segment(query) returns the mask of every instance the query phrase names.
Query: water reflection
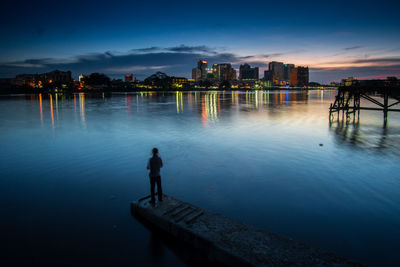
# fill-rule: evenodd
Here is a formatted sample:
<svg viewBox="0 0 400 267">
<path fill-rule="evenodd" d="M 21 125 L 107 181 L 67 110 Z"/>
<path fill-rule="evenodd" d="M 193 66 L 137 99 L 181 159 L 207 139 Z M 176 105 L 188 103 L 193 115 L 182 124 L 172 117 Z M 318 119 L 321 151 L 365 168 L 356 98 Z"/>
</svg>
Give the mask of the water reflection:
<svg viewBox="0 0 400 267">
<path fill-rule="evenodd" d="M 178 91 L 175 93 L 176 97 L 176 104 L 177 112 L 178 114 L 182 112 L 183 112 L 183 93 L 179 91 Z"/>
<path fill-rule="evenodd" d="M 84 93 L 80 93 L 79 96 L 80 111 L 80 115 L 81 121 L 83 128 L 86 128 L 86 122 L 85 105 L 85 95 Z"/>
<path fill-rule="evenodd" d="M 259 111 L 283 104 L 287 105 L 296 104 L 297 101 L 307 102 L 309 97 L 307 91 L 294 91 L 283 90 L 281 91 L 248 91 L 244 92 L 240 91 L 222 92 L 211 91 L 205 92 L 187 92 L 177 91 L 173 93 L 165 92 L 142 92 L 130 94 L 126 94 L 126 111 L 128 115 L 133 113 L 132 107 L 136 104 L 136 112 L 139 112 L 139 106 L 144 104 L 138 98 L 145 99 L 151 103 L 159 103 L 161 98 L 167 101 L 173 96 L 176 107 L 176 114 L 191 113 L 196 110 L 200 111 L 199 114 L 204 126 L 207 126 L 209 122 L 217 122 L 223 110 L 228 110 L 232 108 L 240 108 L 241 111 Z M 86 95 L 82 93 L 67 96 L 56 94 L 51 94 L 44 96 L 40 93 L 38 96 L 40 117 L 41 126 L 44 122 L 44 117 L 43 104 L 45 98 L 48 98 L 50 110 L 50 116 L 52 128 L 55 128 L 55 121 L 60 119 L 60 106 L 59 99 L 71 99 L 73 102 L 73 110 L 76 121 L 78 118 L 78 111 L 82 127 L 86 129 L 86 105 L 85 101 L 88 96 L 94 99 L 101 97 L 102 99 L 114 97 L 111 95 L 106 96 L 103 94 L 98 96 L 94 95 Z M 136 103 L 132 103 L 132 97 L 136 96 Z M 187 103 L 187 107 L 184 111 L 184 103 Z"/>
<path fill-rule="evenodd" d="M 216 121 L 218 118 L 219 111 L 220 105 L 216 103 L 220 103 L 218 97 L 216 96 L 220 95 L 212 91 L 212 93 L 208 93 L 203 96 L 202 102 L 204 102 L 204 104 L 202 104 L 202 117 L 204 120 L 204 122 L 212 121 Z"/>
<path fill-rule="evenodd" d="M 43 127 L 43 109 L 42 98 L 42 94 L 39 94 L 39 98 L 40 114 L 40 118 L 41 124 Z"/>
<path fill-rule="evenodd" d="M 141 111 L 140 106 L 147 105 L 147 103 L 158 103 L 162 102 L 167 103 L 175 102 L 176 114 L 181 115 L 186 113 L 192 115 L 198 115 L 203 126 L 208 128 L 211 123 L 218 123 L 222 116 L 232 116 L 232 111 L 239 112 L 263 112 L 267 116 L 280 116 L 284 115 L 276 111 L 284 106 L 288 107 L 313 101 L 323 104 L 329 104 L 335 95 L 335 91 L 299 91 L 281 90 L 277 91 L 261 90 L 259 91 L 229 91 L 187 92 L 177 91 L 173 93 L 169 92 L 142 92 L 125 95 L 125 104 L 127 114 L 132 115 L 133 113 Z M 329 126 L 330 132 L 334 133 L 335 141 L 338 145 L 348 144 L 352 146 L 364 149 L 377 150 L 383 150 L 389 147 L 400 146 L 398 135 L 391 130 L 386 130 L 379 127 L 365 126 L 361 127 L 359 122 L 351 124 L 336 122 Z M 40 94 L 34 98 L 38 99 L 40 123 L 43 127 L 45 115 L 43 109 L 45 105 L 45 98 L 48 98 L 49 108 L 49 114 L 51 122 L 51 128 L 55 130 L 55 124 L 59 119 L 60 108 L 65 108 L 59 102 L 60 94 L 44 95 Z M 64 97 L 73 101 L 73 110 L 76 121 L 79 113 L 79 119 L 82 128 L 87 128 L 86 107 L 86 97 L 96 99 L 101 96 L 86 95 L 82 93 L 69 96 L 65 96 L 61 95 L 61 101 Z M 112 95 L 105 96 L 103 93 L 101 99 L 117 97 Z M 157 107 L 161 109 L 169 109 L 168 104 Z M 133 97 L 137 98 L 135 102 L 131 101 Z M 144 98 L 146 101 L 139 100 Z"/>
<path fill-rule="evenodd" d="M 56 112 L 56 116 L 57 122 L 59 120 L 58 105 L 58 95 L 56 92 L 55 96 L 55 100 Z"/>
<path fill-rule="evenodd" d="M 400 151 L 400 132 L 397 132 L 395 128 L 390 129 L 372 125 L 363 125 L 359 122 L 353 123 L 348 123 L 340 121 L 329 125 L 330 131 L 334 133 L 335 141 L 339 146 L 346 145 L 350 145 L 355 148 L 372 151 L 377 151 L 381 152 L 386 151 L 396 154 L 400 154 L 398 151 Z"/>
<path fill-rule="evenodd" d="M 335 97 L 335 91 L 283 91 L 170 92 L 93 95 L 89 94 L 17 96 L 0 97 L 1 152 L 0 173 L 3 202 L 8 208 L 3 217 L 9 233 L 21 233 L 21 239 L 12 242 L 19 245 L 37 239 L 39 248 L 44 241 L 54 244 L 55 255 L 66 247 L 58 241 L 74 236 L 74 240 L 87 240 L 85 247 L 93 247 L 93 257 L 99 261 L 124 258 L 127 263 L 131 260 L 149 262 L 146 255 L 157 255 L 166 261 L 170 258 L 169 249 L 176 245 L 172 242 L 164 242 L 164 253 L 157 240 L 143 239 L 144 230 L 126 216 L 126 202 L 143 196 L 148 189 L 148 181 L 143 165 L 150 148 L 156 144 L 165 153 L 166 167 L 164 171 L 168 192 L 190 202 L 245 222 L 354 258 L 378 264 L 384 258 L 387 262 L 400 263 L 398 230 L 400 224 L 399 195 L 399 158 L 395 153 L 400 150 L 400 121 L 396 114 L 387 129 L 381 129 L 381 114 L 366 113 L 358 125 L 328 124 L 329 105 Z M 32 245 L 32 249 L 11 249 L 11 256 L 47 255 Z M 121 232 L 108 235 L 104 230 L 105 221 L 111 225 L 118 221 L 125 226 Z M 43 221 L 56 226 L 53 232 L 43 231 Z M 113 204 L 104 202 L 111 193 L 120 197 Z M 75 262 L 81 255 L 80 251 L 71 251 L 70 258 Z M 71 211 L 81 219 L 68 221 Z M 57 132 L 49 143 L 52 131 Z M 125 248 L 139 240 L 131 249 Z M 182 253 L 176 257 L 186 257 L 187 253 Z M 72 225 L 66 230 L 65 221 Z M 97 253 L 103 249 L 108 253 Z M 15 227 L 17 221 L 22 227 Z"/>
<path fill-rule="evenodd" d="M 54 120 L 53 105 L 53 98 L 51 94 L 50 95 L 50 112 L 52 127 L 54 130 Z"/>
</svg>

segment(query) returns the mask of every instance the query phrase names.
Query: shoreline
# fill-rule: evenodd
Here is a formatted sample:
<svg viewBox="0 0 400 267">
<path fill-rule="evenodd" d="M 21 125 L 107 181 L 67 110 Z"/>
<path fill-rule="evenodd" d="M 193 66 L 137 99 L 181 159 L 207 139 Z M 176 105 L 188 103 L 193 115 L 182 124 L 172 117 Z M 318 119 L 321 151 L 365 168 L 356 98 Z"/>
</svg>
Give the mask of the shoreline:
<svg viewBox="0 0 400 267">
<path fill-rule="evenodd" d="M 3 91 L 5 92 L 0 91 L 0 95 L 4 96 L 21 95 L 26 95 L 49 94 L 78 94 L 82 93 L 89 94 L 116 94 L 139 93 L 154 93 L 177 92 L 244 92 L 275 91 L 312 91 L 317 90 L 330 91 L 334 91 L 338 88 L 289 88 L 271 87 L 273 88 L 253 89 L 247 89 L 243 88 L 233 89 L 207 89 L 203 88 L 199 89 L 195 88 L 187 89 L 179 89 L 181 90 L 173 89 L 158 89 L 136 90 L 85 90 L 63 91 L 56 92 L 52 91 L 33 91 L 21 90 Z"/>
</svg>

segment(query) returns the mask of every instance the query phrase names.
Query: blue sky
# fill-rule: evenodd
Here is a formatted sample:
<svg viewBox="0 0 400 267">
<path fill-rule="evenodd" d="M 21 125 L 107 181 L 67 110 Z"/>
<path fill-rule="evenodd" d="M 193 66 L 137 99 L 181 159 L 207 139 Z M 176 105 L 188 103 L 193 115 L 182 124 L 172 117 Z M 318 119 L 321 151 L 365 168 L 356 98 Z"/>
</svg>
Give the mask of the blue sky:
<svg viewBox="0 0 400 267">
<path fill-rule="evenodd" d="M 147 1 L 95 1 L 13 1 L 5 0 L 3 4 L 0 20 L 0 77 L 12 77 L 19 73 L 39 73 L 54 69 L 71 70 L 76 78 L 80 73 L 102 72 L 114 78 L 122 78 L 123 74 L 132 72 L 137 78 L 142 79 L 158 70 L 171 75 L 190 77 L 197 58 L 206 59 L 211 63 L 232 62 L 236 68 L 242 63 L 246 62 L 265 70 L 269 61 L 276 60 L 310 67 L 310 81 L 327 82 L 350 76 L 369 78 L 392 76 L 400 76 L 400 22 L 398 18 L 400 3 L 395 1 L 306 1 Z"/>
</svg>

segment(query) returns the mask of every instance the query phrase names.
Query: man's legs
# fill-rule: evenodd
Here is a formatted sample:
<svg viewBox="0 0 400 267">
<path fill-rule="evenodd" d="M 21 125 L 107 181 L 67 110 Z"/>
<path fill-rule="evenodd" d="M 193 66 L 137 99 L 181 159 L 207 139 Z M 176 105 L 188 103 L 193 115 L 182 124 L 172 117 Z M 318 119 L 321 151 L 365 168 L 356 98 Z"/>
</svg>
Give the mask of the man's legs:
<svg viewBox="0 0 400 267">
<path fill-rule="evenodd" d="M 157 177 L 150 177 L 150 186 L 151 198 L 151 202 L 154 203 L 155 203 L 155 191 L 154 193 L 155 187 L 155 181 L 156 183 L 155 178 Z"/>
<path fill-rule="evenodd" d="M 159 176 L 157 177 L 156 178 L 157 186 L 158 196 L 158 200 L 161 201 L 162 201 L 162 190 L 161 181 L 161 177 Z"/>
</svg>

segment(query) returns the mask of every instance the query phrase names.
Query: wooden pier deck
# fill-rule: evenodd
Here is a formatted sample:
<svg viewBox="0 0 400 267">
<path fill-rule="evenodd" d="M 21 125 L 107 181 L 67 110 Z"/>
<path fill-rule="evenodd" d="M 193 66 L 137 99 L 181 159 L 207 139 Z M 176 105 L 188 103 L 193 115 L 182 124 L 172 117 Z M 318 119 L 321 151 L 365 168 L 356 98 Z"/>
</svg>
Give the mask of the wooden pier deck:
<svg viewBox="0 0 400 267">
<path fill-rule="evenodd" d="M 212 262 L 229 266 L 279 266 L 283 265 L 306 266 L 361 266 L 361 265 L 336 255 L 269 232 L 265 231 L 206 210 L 165 195 L 164 201 L 153 206 L 149 203 L 149 196 L 131 203 L 131 211 L 133 215 L 172 235 L 179 242 L 184 242 L 200 252 Z"/>
<path fill-rule="evenodd" d="M 329 110 L 329 119 L 331 124 L 335 119 L 336 114 L 336 121 L 339 122 L 340 116 L 342 121 L 350 122 L 352 117 L 353 123 L 360 120 L 360 110 L 367 110 L 382 111 L 383 115 L 384 127 L 387 127 L 388 116 L 388 112 L 400 112 L 400 109 L 392 108 L 395 106 L 400 104 L 400 86 L 340 86 L 334 102 L 331 104 Z M 361 106 L 361 99 L 373 104 L 373 107 Z M 391 99 L 392 103 L 389 102 Z"/>
</svg>

